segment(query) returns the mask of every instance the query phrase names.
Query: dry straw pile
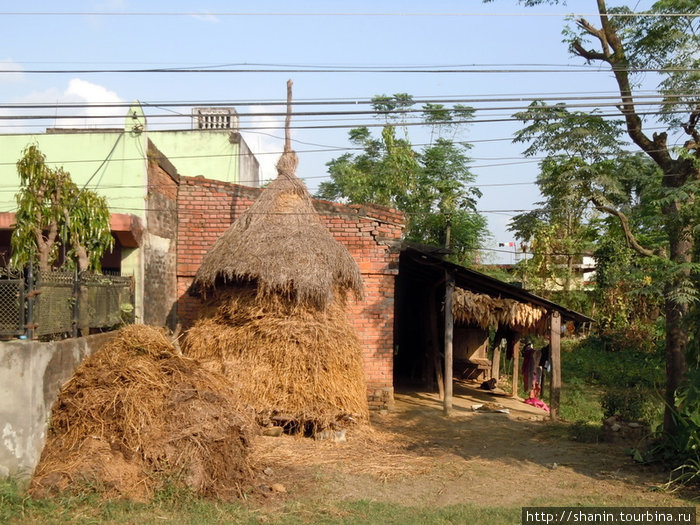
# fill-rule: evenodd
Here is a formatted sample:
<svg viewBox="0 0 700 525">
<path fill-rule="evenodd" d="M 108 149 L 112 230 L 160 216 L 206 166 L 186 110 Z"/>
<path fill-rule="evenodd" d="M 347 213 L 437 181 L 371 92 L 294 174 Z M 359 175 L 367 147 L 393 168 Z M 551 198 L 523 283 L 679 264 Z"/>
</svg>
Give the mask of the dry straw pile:
<svg viewBox="0 0 700 525">
<path fill-rule="evenodd" d="M 159 329 L 141 325 L 124 327 L 114 339 L 84 361 L 61 391 L 53 407 L 48 439 L 31 483 L 31 494 L 39 496 L 70 490 L 94 489 L 103 493 L 105 497 L 122 497 L 144 501 L 166 483 L 189 487 L 200 495 L 228 499 L 238 497 L 252 475 L 248 464 L 249 437 L 252 426 L 237 404 L 228 380 L 220 374 L 203 369 L 196 361 L 177 355 L 171 343 Z"/>
<path fill-rule="evenodd" d="M 336 241 L 317 215 L 307 188 L 295 175 L 298 159 L 289 144 L 291 87 L 288 83 L 288 109 L 285 150 L 277 165 L 278 176 L 216 242 L 206 255 L 195 278 L 194 287 L 208 302 L 199 319 L 187 333 L 183 342 L 183 352 L 231 378 L 239 398 L 253 407 L 262 423 L 281 419 L 291 431 L 313 432 L 352 420 L 368 420 L 368 409 L 359 342 L 344 312 L 345 298 L 349 291 L 359 298 L 362 293 L 362 279 L 358 266 L 345 247 Z"/>
<path fill-rule="evenodd" d="M 261 424 L 275 423 L 287 425 L 292 432 L 313 432 L 337 425 L 341 426 L 352 421 L 366 421 L 368 417 L 367 397 L 358 339 L 341 306 L 335 302 L 322 309 L 296 304 L 278 293 L 259 297 L 254 287 L 239 286 L 219 292 L 212 299 L 206 313 L 187 333 L 182 351 L 230 379 L 240 401 L 254 408 Z"/>
<path fill-rule="evenodd" d="M 492 327 L 506 327 L 518 333 L 528 332 L 541 333 L 546 329 L 547 318 L 545 309 L 510 299 L 495 298 L 488 295 L 475 293 L 459 288 L 455 288 L 453 299 L 453 313 L 455 321 L 463 324 L 480 326 L 483 330 Z"/>
</svg>

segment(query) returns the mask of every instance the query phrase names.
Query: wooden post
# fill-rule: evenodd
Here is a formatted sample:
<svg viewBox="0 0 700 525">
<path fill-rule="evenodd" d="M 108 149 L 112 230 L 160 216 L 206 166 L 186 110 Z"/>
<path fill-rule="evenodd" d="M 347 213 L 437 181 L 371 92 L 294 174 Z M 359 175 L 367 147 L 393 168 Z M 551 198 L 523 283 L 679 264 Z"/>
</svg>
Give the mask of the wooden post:
<svg viewBox="0 0 700 525">
<path fill-rule="evenodd" d="M 520 375 L 519 364 L 520 347 L 519 334 L 515 335 L 514 333 L 513 337 L 519 338 L 513 344 L 513 370 L 512 393 L 512 397 L 518 399 L 518 392 Z"/>
<path fill-rule="evenodd" d="M 34 310 L 36 291 L 36 283 L 34 277 L 33 263 L 30 261 L 27 271 L 27 303 L 26 322 L 25 326 L 26 328 L 25 335 L 27 340 L 33 340 L 35 333 L 34 329 L 36 328 Z"/>
<path fill-rule="evenodd" d="M 552 370 L 550 384 L 550 417 L 554 420 L 558 418 L 560 403 L 561 379 L 561 347 L 560 343 L 561 329 L 561 320 L 559 312 L 553 311 L 550 318 L 550 360 Z"/>
<path fill-rule="evenodd" d="M 451 415 L 452 407 L 453 381 L 453 339 L 454 325 L 452 308 L 453 306 L 453 295 L 455 283 L 454 277 L 451 273 L 447 272 L 446 278 L 445 295 L 445 306 L 444 317 L 445 321 L 444 340 L 444 372 L 443 376 L 444 384 L 444 396 L 443 403 L 445 416 Z"/>
<path fill-rule="evenodd" d="M 491 378 L 495 379 L 498 383 L 500 376 L 500 364 L 501 346 L 500 341 L 495 345 L 493 350 L 493 354 L 491 366 Z"/>
</svg>

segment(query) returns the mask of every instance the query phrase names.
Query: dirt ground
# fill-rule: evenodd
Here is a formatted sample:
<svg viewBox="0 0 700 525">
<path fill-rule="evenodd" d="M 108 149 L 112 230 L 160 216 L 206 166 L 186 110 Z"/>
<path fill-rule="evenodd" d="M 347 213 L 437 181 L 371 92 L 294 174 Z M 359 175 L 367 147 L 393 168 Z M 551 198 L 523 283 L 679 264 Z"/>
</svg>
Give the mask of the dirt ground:
<svg viewBox="0 0 700 525">
<path fill-rule="evenodd" d="M 635 505 L 668 506 L 689 505 L 688 500 L 657 488 L 669 479 L 663 472 L 634 463 L 625 452 L 631 443 L 579 443 L 568 438 L 561 428 L 550 423 L 547 412 L 510 398 L 491 396 L 468 383 L 455 383 L 453 416 L 445 417 L 437 394 L 415 392 L 395 394 L 396 408 L 384 414 L 373 413 L 371 428 L 350 429 L 345 443 L 287 436 L 258 438 L 254 445 L 255 466 L 262 472 L 258 481 L 270 504 L 293 500 L 364 500 L 426 506 L 442 506 L 467 503 L 481 506 L 580 505 Z M 473 411 L 472 404 L 499 403 L 508 409 L 509 413 Z"/>
</svg>

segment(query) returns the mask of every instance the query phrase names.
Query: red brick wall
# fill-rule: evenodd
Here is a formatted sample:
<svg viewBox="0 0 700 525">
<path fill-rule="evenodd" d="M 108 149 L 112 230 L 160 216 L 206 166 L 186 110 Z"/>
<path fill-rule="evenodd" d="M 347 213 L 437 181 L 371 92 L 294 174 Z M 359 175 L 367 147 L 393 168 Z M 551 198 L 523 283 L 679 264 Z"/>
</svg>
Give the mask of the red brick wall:
<svg viewBox="0 0 700 525">
<path fill-rule="evenodd" d="M 365 373 L 371 401 L 375 404 L 389 402 L 393 396 L 393 355 L 394 283 L 398 270 L 398 248 L 403 227 L 403 214 L 383 207 L 347 205 L 315 200 L 314 205 L 335 239 L 345 245 L 360 267 L 365 285 L 365 298 L 360 302 L 350 300 L 348 313 L 362 343 Z M 188 295 L 187 291 L 204 256 L 213 243 L 259 194 L 261 190 L 197 177 L 181 177 L 178 202 L 179 225 L 178 236 L 178 317 L 185 328 L 197 317 L 200 301 Z"/>
</svg>

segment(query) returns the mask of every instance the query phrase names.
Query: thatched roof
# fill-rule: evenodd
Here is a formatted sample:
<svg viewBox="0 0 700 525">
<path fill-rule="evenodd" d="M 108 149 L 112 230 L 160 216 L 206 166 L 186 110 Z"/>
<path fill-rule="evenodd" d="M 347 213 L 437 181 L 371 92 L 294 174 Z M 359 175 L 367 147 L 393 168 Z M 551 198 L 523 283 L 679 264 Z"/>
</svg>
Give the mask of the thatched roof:
<svg viewBox="0 0 700 525">
<path fill-rule="evenodd" d="M 195 277 L 195 286 L 205 293 L 224 281 L 256 281 L 259 295 L 274 293 L 287 294 L 296 301 L 324 307 L 332 300 L 335 291 L 343 293 L 351 289 L 359 299 L 362 293 L 362 277 L 357 264 L 344 246 L 334 239 L 314 209 L 311 197 L 305 185 L 295 174 L 299 159 L 289 145 L 289 126 L 284 152 L 277 165 L 278 177 L 262 192 L 258 198 L 229 228 L 215 243 L 206 255 Z M 290 112 L 290 93 L 288 100 L 288 121 Z"/>
<path fill-rule="evenodd" d="M 546 328 L 547 321 L 546 310 L 541 307 L 517 301 L 513 299 L 492 297 L 486 294 L 475 293 L 459 288 L 455 288 L 453 299 L 453 313 L 455 321 L 462 324 L 479 326 L 484 329 L 491 327 L 505 326 L 518 332 L 527 332 L 542 333 Z"/>
<path fill-rule="evenodd" d="M 344 291 L 351 290 L 360 298 L 362 291 L 362 278 L 357 264 L 344 246 L 335 240 L 314 209 L 311 197 L 305 185 L 295 176 L 296 154 L 290 152 L 284 154 L 278 164 L 278 177 L 262 192 L 258 198 L 229 228 L 215 243 L 206 255 L 195 277 L 195 285 L 206 291 L 217 286 L 217 281 L 257 281 L 259 294 L 278 293 L 288 294 L 298 302 L 307 302 L 324 307 L 332 299 L 334 290 Z"/>
</svg>

